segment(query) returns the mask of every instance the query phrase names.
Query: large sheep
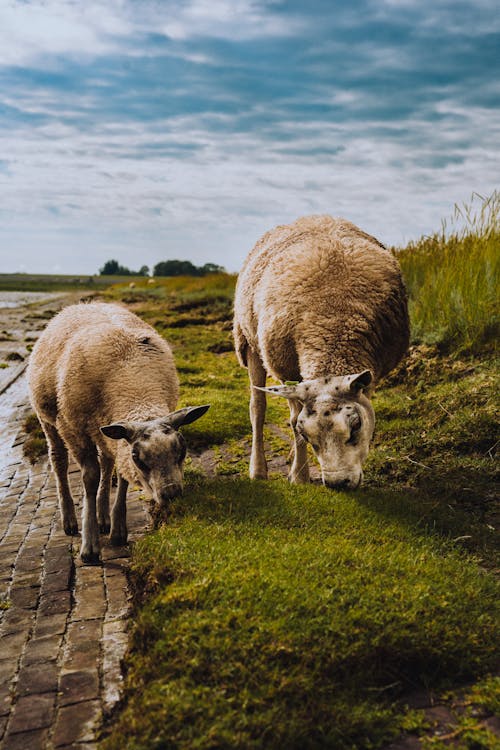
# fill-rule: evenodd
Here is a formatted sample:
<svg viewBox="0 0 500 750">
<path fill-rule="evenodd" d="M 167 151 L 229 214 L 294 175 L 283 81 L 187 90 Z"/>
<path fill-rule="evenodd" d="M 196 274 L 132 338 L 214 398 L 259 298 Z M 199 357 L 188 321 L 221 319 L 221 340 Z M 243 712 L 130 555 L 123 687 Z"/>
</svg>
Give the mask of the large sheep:
<svg viewBox="0 0 500 750">
<path fill-rule="evenodd" d="M 309 481 L 306 441 L 310 442 L 320 464 L 324 484 L 333 487 L 356 488 L 363 481 L 362 465 L 368 453 L 376 419 L 369 398 L 372 385 L 398 363 L 408 347 L 409 327 L 406 295 L 397 261 L 383 245 L 348 221 L 324 215 L 302 217 L 289 226 L 279 226 L 262 237 L 247 258 L 238 279 L 235 296 L 234 339 L 240 365 L 248 367 L 251 385 L 250 414 L 253 432 L 250 471 L 251 478 L 267 478 L 267 469 L 263 441 L 263 428 L 266 405 L 265 392 L 288 398 L 294 439 L 294 456 L 289 478 L 293 483 Z M 265 388 L 267 374 L 282 382 L 281 386 Z"/>
<path fill-rule="evenodd" d="M 56 478 L 64 531 L 70 535 L 79 531 L 68 481 L 68 447 L 81 468 L 84 487 L 81 557 L 84 562 L 96 562 L 99 558 L 99 532 L 111 532 L 111 542 L 119 546 L 127 541 L 126 511 L 126 494 L 129 483 L 138 483 L 162 506 L 182 491 L 185 442 L 177 428 L 201 417 L 209 406 L 188 407 L 175 411 L 179 393 L 179 382 L 170 347 L 151 327 L 126 309 L 116 304 L 92 303 L 68 306 L 50 322 L 33 348 L 28 369 L 28 378 L 31 401 L 47 437 L 51 462 Z M 111 476 L 115 463 L 118 475 L 118 488 L 110 519 L 109 500 Z"/>
</svg>

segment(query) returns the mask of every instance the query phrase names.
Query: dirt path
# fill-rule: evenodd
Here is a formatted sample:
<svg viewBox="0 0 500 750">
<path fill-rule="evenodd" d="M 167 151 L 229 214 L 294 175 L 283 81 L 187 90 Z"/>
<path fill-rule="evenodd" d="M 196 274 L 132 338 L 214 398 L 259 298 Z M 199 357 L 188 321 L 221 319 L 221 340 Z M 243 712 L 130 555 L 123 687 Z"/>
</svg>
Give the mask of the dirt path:
<svg viewBox="0 0 500 750">
<path fill-rule="evenodd" d="M 2 420 L 2 465 L 0 479 L 0 750 L 64 748 L 87 750 L 96 747 L 96 734 L 104 717 L 120 697 L 121 661 L 127 645 L 127 620 L 129 613 L 129 597 L 127 585 L 128 548 L 113 548 L 104 543 L 102 567 L 81 566 L 76 554 L 80 539 L 66 537 L 61 528 L 54 480 L 45 459 L 30 467 L 22 455 L 23 420 L 29 409 L 24 373 L 27 339 L 34 339 L 53 311 L 75 299 L 66 297 L 37 305 L 0 312 L 5 341 L 0 346 L 0 358 L 10 351 L 17 351 L 22 358 L 0 371 L 0 413 Z M 131 493 L 128 503 L 128 520 L 131 540 L 142 534 L 149 523 L 147 509 L 136 493 Z M 80 473 L 73 467 L 69 478 L 75 499 L 81 496 Z"/>
</svg>

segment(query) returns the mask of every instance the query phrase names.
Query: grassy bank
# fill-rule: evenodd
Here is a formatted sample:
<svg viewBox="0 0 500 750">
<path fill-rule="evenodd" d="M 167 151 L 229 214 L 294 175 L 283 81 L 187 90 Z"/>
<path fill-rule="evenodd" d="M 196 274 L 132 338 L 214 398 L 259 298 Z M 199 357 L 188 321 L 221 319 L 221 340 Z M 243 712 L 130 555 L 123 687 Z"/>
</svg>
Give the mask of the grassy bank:
<svg viewBox="0 0 500 750">
<path fill-rule="evenodd" d="M 134 588 L 134 606 L 123 703 L 106 728 L 101 750 L 160 750 L 183 748 L 330 748 L 334 750 L 383 748 L 403 731 L 421 735 L 424 750 L 440 750 L 451 745 L 462 750 L 493 750 L 499 743 L 485 717 L 498 707 L 499 681 L 492 676 L 499 638 L 498 585 L 494 570 L 498 563 L 498 472 L 495 460 L 499 438 L 493 290 L 498 271 L 498 199 L 494 197 L 469 215 L 468 226 L 413 243 L 399 254 L 410 296 L 414 343 L 408 357 L 377 390 L 373 400 L 378 421 L 375 442 L 366 465 L 366 484 L 353 495 L 329 491 L 318 485 L 291 487 L 284 479 L 288 449 L 286 404 L 270 398 L 265 436 L 272 477 L 269 482 L 251 482 L 246 478 L 250 437 L 247 375 L 237 364 L 230 339 L 235 276 L 220 274 L 206 278 L 139 279 L 131 289 L 128 278 L 99 294 L 108 300 L 121 300 L 160 331 L 172 345 L 181 380 L 182 405 L 212 403 L 209 413 L 184 431 L 193 456 L 186 464 L 186 494 L 173 504 L 171 518 L 134 548 L 131 582 Z M 422 694 L 449 705 L 457 716 L 438 737 L 433 716 L 419 706 Z"/>
<path fill-rule="evenodd" d="M 398 253 L 409 292 L 413 339 L 417 342 L 436 343 L 445 351 L 463 350 L 478 353 L 498 340 L 499 326 L 498 294 L 500 282 L 500 193 L 496 192 L 486 200 L 475 194 L 469 205 L 457 206 L 449 227 L 444 223 L 441 231 L 412 243 Z"/>
<path fill-rule="evenodd" d="M 418 339 L 406 361 L 377 391 L 374 402 L 378 420 L 376 440 L 366 467 L 366 485 L 354 495 L 328 491 L 320 486 L 292 487 L 283 479 L 288 443 L 281 430 L 266 429 L 272 481 L 253 483 L 246 479 L 250 434 L 247 379 L 231 350 L 231 307 L 235 278 L 167 280 L 155 289 L 115 287 L 107 298 L 121 298 L 171 341 L 182 381 L 182 403 L 213 403 L 204 419 L 185 429 L 188 445 L 202 456 L 187 464 L 187 494 L 175 503 L 171 519 L 135 546 L 132 575 L 136 606 L 124 701 L 101 742 L 102 750 L 180 748 L 381 748 L 404 730 L 423 734 L 422 747 L 441 748 L 426 712 L 409 707 L 416 691 L 454 698 L 466 683 L 471 707 L 460 709 L 451 731 L 456 747 L 477 750 L 495 747 L 496 739 L 482 717 L 498 702 L 498 681 L 490 679 L 498 637 L 498 585 L 492 571 L 496 561 L 495 455 L 498 436 L 495 362 L 489 333 L 478 318 L 461 339 L 448 335 L 452 328 L 416 317 L 419 300 L 434 293 L 422 271 L 425 252 L 409 247 L 413 275 L 406 269 Z M 268 421 L 286 429 L 286 405 L 270 399 Z M 214 478 L 208 480 L 201 475 L 207 458 Z"/>
<path fill-rule="evenodd" d="M 171 748 L 369 748 L 398 734 L 404 727 L 420 725 L 419 715 L 399 707 L 394 698 L 422 686 L 452 685 L 494 665 L 497 630 L 495 616 L 496 583 L 454 546 L 402 519 L 389 519 L 394 505 L 402 507 L 404 496 L 365 491 L 362 500 L 316 487 L 289 487 L 284 480 L 256 484 L 240 479 L 197 483 L 186 498 L 179 501 L 168 524 L 136 546 L 133 577 L 141 600 L 147 594 L 136 616 L 127 683 L 129 700 L 105 746 L 107 750 Z"/>
</svg>

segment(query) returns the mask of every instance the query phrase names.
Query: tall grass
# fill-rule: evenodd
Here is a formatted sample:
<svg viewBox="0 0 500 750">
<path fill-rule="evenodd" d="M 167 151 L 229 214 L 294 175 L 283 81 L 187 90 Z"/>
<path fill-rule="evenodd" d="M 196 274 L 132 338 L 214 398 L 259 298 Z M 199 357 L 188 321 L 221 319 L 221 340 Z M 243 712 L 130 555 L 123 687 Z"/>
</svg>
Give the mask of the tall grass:
<svg viewBox="0 0 500 750">
<path fill-rule="evenodd" d="M 493 342 L 498 332 L 498 303 L 500 232 L 500 193 L 496 191 L 486 199 L 474 193 L 469 204 L 457 205 L 449 227 L 444 221 L 441 230 L 433 235 L 408 244 L 406 248 L 397 251 L 409 293 L 413 338 L 416 342 L 437 343 L 447 350 L 456 349 L 476 352 L 487 343 Z"/>
</svg>

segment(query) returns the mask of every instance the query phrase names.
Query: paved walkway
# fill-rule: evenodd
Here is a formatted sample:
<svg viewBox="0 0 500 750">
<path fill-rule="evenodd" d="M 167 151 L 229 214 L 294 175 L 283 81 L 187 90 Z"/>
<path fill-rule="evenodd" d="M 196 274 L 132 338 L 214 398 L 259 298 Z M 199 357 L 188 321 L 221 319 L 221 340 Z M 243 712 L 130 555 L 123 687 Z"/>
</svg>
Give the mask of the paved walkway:
<svg viewBox="0 0 500 750">
<path fill-rule="evenodd" d="M 122 677 L 120 667 L 127 644 L 127 623 L 129 604 L 127 584 L 128 548 L 111 548 L 103 538 L 103 566 L 82 566 L 77 555 L 80 537 L 68 538 L 61 529 L 54 478 L 45 459 L 31 467 L 22 457 L 22 422 L 28 410 L 26 385 L 22 374 L 6 393 L 14 394 L 16 409 L 1 429 L 10 439 L 0 481 L 0 750 L 45 750 L 52 748 L 90 750 L 96 747 L 96 735 L 103 719 L 119 698 Z M 137 493 L 130 493 L 127 505 L 127 518 L 132 542 L 149 525 L 149 516 Z M 69 476 L 75 500 L 81 498 L 80 473 L 75 467 Z"/>
</svg>

